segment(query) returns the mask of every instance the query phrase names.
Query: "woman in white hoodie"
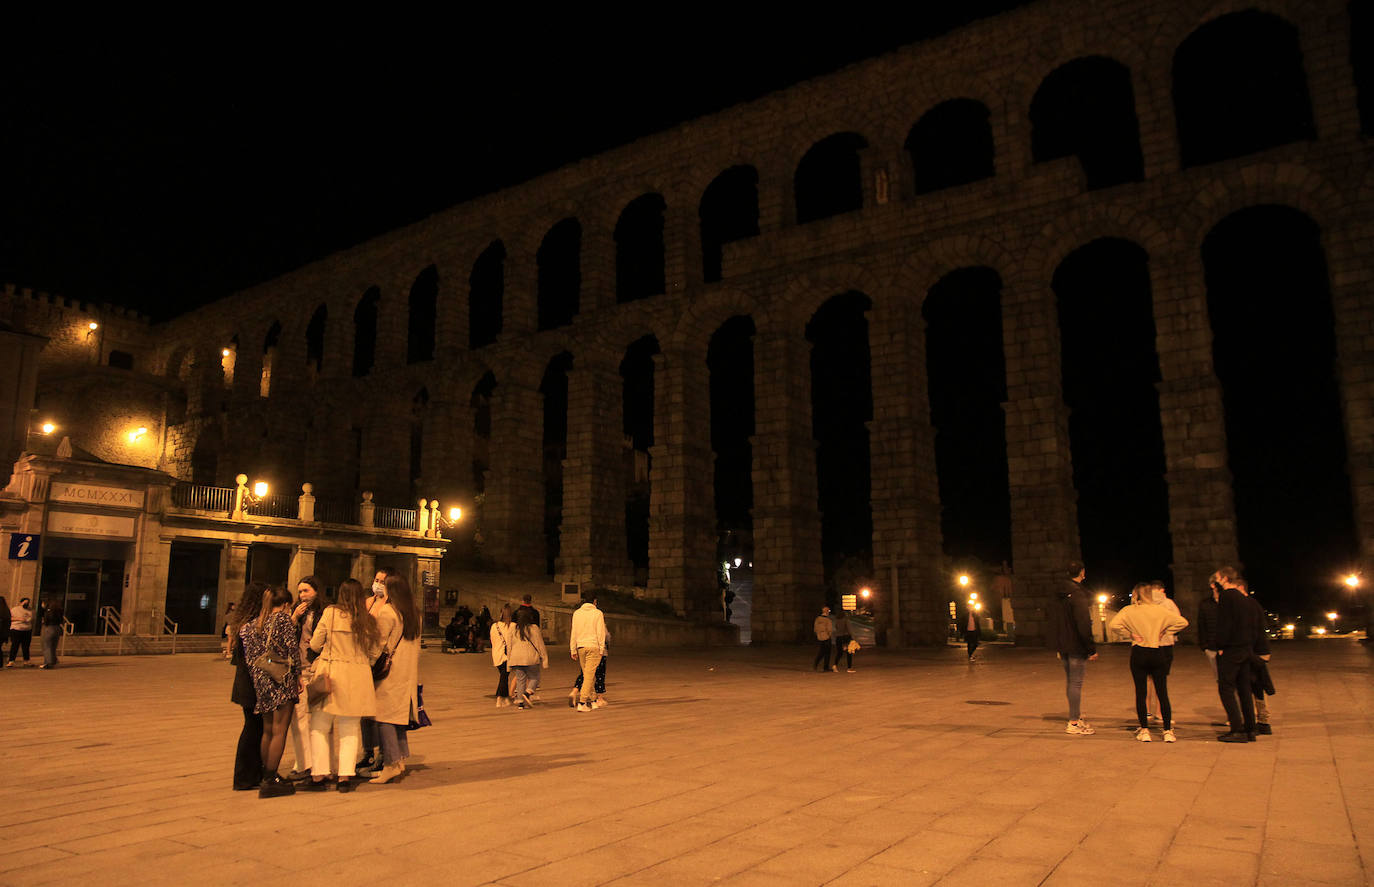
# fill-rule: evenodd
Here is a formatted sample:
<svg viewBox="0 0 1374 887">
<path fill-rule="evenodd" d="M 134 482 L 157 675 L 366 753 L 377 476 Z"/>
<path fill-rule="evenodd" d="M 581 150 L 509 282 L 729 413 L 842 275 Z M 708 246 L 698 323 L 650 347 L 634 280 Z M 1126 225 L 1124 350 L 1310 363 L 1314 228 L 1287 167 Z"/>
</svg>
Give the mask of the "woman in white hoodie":
<svg viewBox="0 0 1374 887">
<path fill-rule="evenodd" d="M 1159 700 L 1163 722 L 1165 742 L 1175 742 L 1176 737 L 1172 728 L 1171 709 L 1167 687 L 1167 679 L 1172 659 L 1172 649 L 1162 649 L 1161 644 L 1166 637 L 1186 627 L 1188 623 L 1177 611 L 1155 603 L 1153 593 L 1154 583 L 1142 583 L 1135 586 L 1132 597 L 1133 603 L 1122 609 L 1108 625 L 1112 634 L 1123 639 L 1129 637 L 1132 642 L 1130 668 L 1135 688 L 1136 706 L 1139 725 L 1135 739 L 1144 742 L 1151 742 L 1146 701 L 1147 680 L 1152 680 Z"/>
</svg>

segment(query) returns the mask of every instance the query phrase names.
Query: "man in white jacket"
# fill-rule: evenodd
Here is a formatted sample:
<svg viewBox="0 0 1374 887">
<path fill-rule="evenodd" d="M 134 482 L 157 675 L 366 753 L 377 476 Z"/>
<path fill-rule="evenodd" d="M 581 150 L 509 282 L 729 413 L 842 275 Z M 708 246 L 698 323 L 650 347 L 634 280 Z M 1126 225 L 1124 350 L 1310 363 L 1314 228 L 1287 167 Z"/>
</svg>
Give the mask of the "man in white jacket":
<svg viewBox="0 0 1374 887">
<path fill-rule="evenodd" d="M 590 703 L 594 690 L 595 671 L 606 651 L 606 629 L 604 617 L 596 605 L 595 593 L 591 590 L 583 590 L 582 595 L 583 604 L 573 614 L 570 633 L 570 649 L 572 658 L 580 664 L 583 680 L 576 711 L 587 712 L 593 710 Z"/>
</svg>

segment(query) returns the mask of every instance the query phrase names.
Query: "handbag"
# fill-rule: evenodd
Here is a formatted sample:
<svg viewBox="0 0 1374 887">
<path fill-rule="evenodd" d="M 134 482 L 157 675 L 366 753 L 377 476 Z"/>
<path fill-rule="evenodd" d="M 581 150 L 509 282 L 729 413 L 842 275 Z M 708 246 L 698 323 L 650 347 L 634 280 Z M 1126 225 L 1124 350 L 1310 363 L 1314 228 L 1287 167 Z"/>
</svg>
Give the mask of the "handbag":
<svg viewBox="0 0 1374 887">
<path fill-rule="evenodd" d="M 288 655 L 287 662 L 272 658 L 272 642 L 275 619 L 269 630 L 266 642 L 266 649 L 251 663 L 252 667 L 261 671 L 275 682 L 282 683 L 290 669 L 292 662 Z"/>
<path fill-rule="evenodd" d="M 426 727 L 432 726 L 432 722 L 425 711 L 423 701 L 423 685 L 417 685 L 417 711 L 415 715 L 411 717 L 408 727 L 409 730 L 416 730 Z"/>
<path fill-rule="evenodd" d="M 371 671 L 374 682 L 383 680 L 388 676 L 391 668 L 392 660 L 392 654 L 384 649 L 378 659 L 371 664 Z"/>
</svg>

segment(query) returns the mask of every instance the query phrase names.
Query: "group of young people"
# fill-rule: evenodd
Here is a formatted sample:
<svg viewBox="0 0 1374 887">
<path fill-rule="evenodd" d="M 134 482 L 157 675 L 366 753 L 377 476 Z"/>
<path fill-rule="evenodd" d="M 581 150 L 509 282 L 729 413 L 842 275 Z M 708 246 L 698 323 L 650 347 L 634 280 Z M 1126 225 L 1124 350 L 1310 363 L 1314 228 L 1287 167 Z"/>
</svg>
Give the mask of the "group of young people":
<svg viewBox="0 0 1374 887">
<path fill-rule="evenodd" d="M 540 627 L 540 613 L 532 604 L 532 595 L 525 594 L 519 606 L 504 605 L 497 620 L 490 627 L 491 656 L 498 673 L 496 707 L 512 706 L 518 709 L 528 709 L 541 699 L 538 693 L 543 671 L 549 666 L 548 653 Z M 571 658 L 579 664 L 579 674 L 568 697 L 568 705 L 581 712 L 589 712 L 606 706 L 606 664 L 608 635 L 603 614 L 598 608 L 595 591 L 583 590 L 581 606 L 572 615 L 569 641 Z"/>
<path fill-rule="evenodd" d="M 230 700 L 242 707 L 245 722 L 238 740 L 233 781 L 234 790 L 258 789 L 260 797 L 274 797 L 304 791 L 352 791 L 359 776 L 370 776 L 371 783 L 386 784 L 404 775 L 409 754 L 408 731 L 417 725 L 420 712 L 418 670 L 422 618 L 406 578 L 381 569 L 367 591 L 353 578 L 339 584 L 334 603 L 325 607 L 319 580 L 310 575 L 298 582 L 295 600 L 288 589 L 252 582 L 232 614 L 228 635 L 235 678 Z M 288 735 L 295 755 L 294 769 L 285 779 L 279 771 Z"/>
<path fill-rule="evenodd" d="M 35 617 L 41 622 L 41 637 L 43 660 L 40 669 L 55 669 L 58 664 L 58 644 L 61 639 L 65 617 L 61 602 L 55 598 L 47 600 L 37 615 L 31 607 L 31 599 L 27 597 L 21 598 L 16 606 L 10 607 L 4 597 L 0 595 L 0 659 L 4 659 L 4 668 L 14 668 L 17 663 L 27 666 L 31 664 L 30 651 Z M 4 658 L 4 643 L 8 639 L 9 644 L 8 657 Z"/>
<path fill-rule="evenodd" d="M 1266 667 L 1270 657 L 1262 607 L 1250 596 L 1244 578 L 1232 567 L 1223 567 L 1210 577 L 1211 594 L 1199 604 L 1197 640 L 1213 665 L 1220 697 L 1228 718 L 1228 731 L 1217 736 L 1218 742 L 1255 742 L 1257 734 L 1271 734 L 1265 695 L 1275 692 Z M 1190 625 L 1159 581 L 1136 584 L 1130 604 L 1119 611 L 1107 626 L 1109 634 L 1131 642 L 1130 669 L 1134 685 L 1138 726 L 1134 735 L 1138 741 L 1151 742 L 1150 718 L 1161 720 L 1164 742 L 1176 742 L 1168 684 L 1177 633 Z M 1068 580 L 1050 611 L 1050 639 L 1065 670 L 1069 717 L 1065 732 L 1074 735 L 1091 735 L 1096 731 L 1081 715 L 1081 695 L 1087 663 L 1098 659 L 1083 564 L 1075 562 L 1068 566 Z"/>
<path fill-rule="evenodd" d="M 846 659 L 847 673 L 856 673 L 853 664 L 853 655 L 859 645 L 854 641 L 848 613 L 842 609 L 836 614 L 832 614 L 830 606 L 823 606 L 822 611 L 813 622 L 813 631 L 819 645 L 811 668 L 825 672 L 837 672 L 842 654 Z M 833 649 L 834 659 L 833 665 L 830 658 Z"/>
</svg>

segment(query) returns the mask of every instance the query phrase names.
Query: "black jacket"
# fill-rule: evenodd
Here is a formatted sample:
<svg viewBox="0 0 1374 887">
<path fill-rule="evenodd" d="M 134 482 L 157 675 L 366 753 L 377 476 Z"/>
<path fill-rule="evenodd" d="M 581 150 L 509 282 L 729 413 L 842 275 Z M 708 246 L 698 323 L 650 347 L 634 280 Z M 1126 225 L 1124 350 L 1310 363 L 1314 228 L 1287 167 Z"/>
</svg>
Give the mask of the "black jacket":
<svg viewBox="0 0 1374 887">
<path fill-rule="evenodd" d="M 1210 587 L 1199 605 L 1195 623 L 1197 631 L 1197 643 L 1200 648 L 1211 650 L 1217 650 L 1216 633 L 1218 613 L 1218 602 L 1212 597 Z"/>
<path fill-rule="evenodd" d="M 1056 595 L 1048 610 L 1048 638 L 1060 655 L 1088 657 L 1096 654 L 1088 595 L 1086 590 L 1077 582 L 1066 580 L 1064 586 Z"/>
<path fill-rule="evenodd" d="M 1249 653 L 1253 651 L 1261 633 L 1262 612 L 1259 606 L 1238 589 L 1222 588 L 1219 594 L 1217 609 L 1216 641 L 1218 649 L 1243 651 Z"/>
</svg>

